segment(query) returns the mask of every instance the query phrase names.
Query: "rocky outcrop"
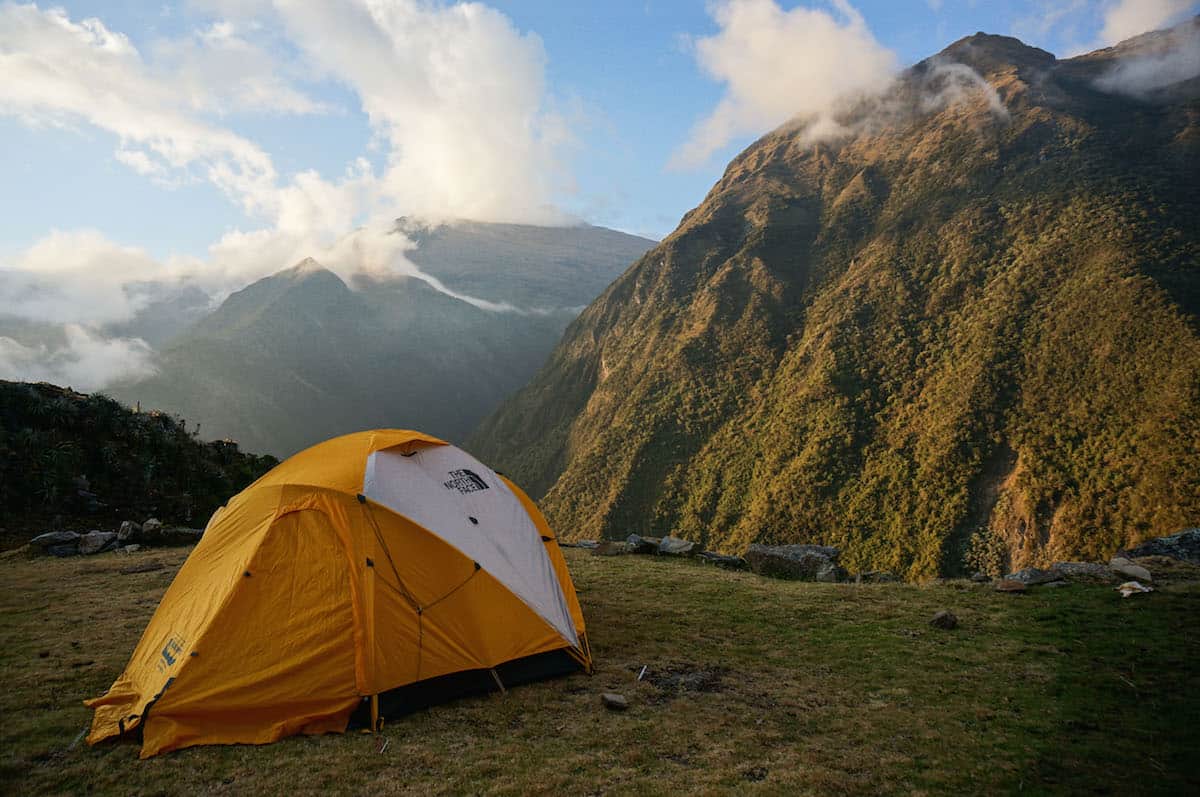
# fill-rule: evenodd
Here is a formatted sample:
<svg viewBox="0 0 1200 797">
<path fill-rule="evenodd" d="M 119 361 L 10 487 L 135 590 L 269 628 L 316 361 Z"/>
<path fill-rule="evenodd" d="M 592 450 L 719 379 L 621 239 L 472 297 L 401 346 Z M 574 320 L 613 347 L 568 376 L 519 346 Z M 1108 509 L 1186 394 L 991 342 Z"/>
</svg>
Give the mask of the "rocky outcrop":
<svg viewBox="0 0 1200 797">
<path fill-rule="evenodd" d="M 1172 535 L 1149 540 L 1118 554 L 1124 558 L 1130 559 L 1147 556 L 1165 556 L 1194 564 L 1200 565 L 1200 528 L 1191 528 Z"/>
<path fill-rule="evenodd" d="M 847 572 L 838 565 L 840 550 L 832 546 L 810 545 L 793 545 L 771 546 L 752 543 L 744 556 L 752 570 L 760 575 L 793 580 L 832 582 L 844 580 Z"/>
<path fill-rule="evenodd" d="M 115 547 L 118 536 L 117 532 L 109 532 L 93 530 L 81 536 L 78 542 L 78 552 L 82 555 L 92 555 Z"/>
</svg>

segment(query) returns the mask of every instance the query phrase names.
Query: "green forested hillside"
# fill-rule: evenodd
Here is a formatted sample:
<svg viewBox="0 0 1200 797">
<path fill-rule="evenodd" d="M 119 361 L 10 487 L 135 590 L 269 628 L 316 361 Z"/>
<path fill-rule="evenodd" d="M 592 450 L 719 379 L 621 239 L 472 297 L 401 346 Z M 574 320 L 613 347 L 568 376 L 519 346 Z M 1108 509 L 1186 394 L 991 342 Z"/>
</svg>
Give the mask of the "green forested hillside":
<svg viewBox="0 0 1200 797">
<path fill-rule="evenodd" d="M 800 122 L 765 136 L 736 158 L 707 197 L 660 246 L 643 257 L 574 323 L 535 380 L 483 424 L 472 444 L 477 453 L 537 493 L 559 532 L 570 537 L 676 533 L 734 551 L 751 542 L 817 541 L 842 546 L 850 570 L 885 569 L 915 577 L 979 566 L 993 571 L 1054 559 L 1101 556 L 1147 536 L 1170 533 L 1200 520 L 1200 186 L 1200 90 L 1195 80 L 1136 97 L 1102 90 L 1097 83 L 1119 60 L 1161 47 L 1161 33 L 1064 62 L 1012 39 L 978 34 L 913 68 L 878 102 L 862 104 L 843 115 L 847 136 L 810 144 Z"/>
<path fill-rule="evenodd" d="M 49 530 L 56 516 L 70 527 L 94 528 L 103 523 L 113 526 L 126 518 L 139 522 L 152 515 L 170 523 L 203 526 L 216 508 L 278 463 L 273 457 L 243 453 L 227 441 L 203 442 L 178 418 L 155 412 L 136 412 L 101 394 L 83 395 L 54 385 L 0 382 L 0 543 L 27 541 L 31 535 Z"/>
</svg>

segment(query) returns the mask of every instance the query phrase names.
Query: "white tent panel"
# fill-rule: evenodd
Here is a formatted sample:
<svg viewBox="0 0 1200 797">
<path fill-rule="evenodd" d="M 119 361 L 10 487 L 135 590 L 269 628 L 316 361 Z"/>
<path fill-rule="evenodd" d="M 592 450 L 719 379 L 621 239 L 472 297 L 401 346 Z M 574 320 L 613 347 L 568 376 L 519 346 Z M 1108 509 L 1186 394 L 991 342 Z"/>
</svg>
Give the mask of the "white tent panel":
<svg viewBox="0 0 1200 797">
<path fill-rule="evenodd" d="M 381 450 L 368 457 L 362 494 L 412 520 L 464 553 L 503 584 L 574 646 L 579 644 L 567 604 L 539 532 L 517 497 L 495 472 L 457 447 L 445 445 L 422 448 L 407 456 L 396 450 Z"/>
</svg>

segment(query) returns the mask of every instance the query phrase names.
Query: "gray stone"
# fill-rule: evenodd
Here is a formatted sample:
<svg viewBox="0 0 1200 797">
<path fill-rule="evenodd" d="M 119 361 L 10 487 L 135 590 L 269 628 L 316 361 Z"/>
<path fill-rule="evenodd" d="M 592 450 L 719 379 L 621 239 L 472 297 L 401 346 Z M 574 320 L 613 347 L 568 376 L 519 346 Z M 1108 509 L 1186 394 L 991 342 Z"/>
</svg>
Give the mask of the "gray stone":
<svg viewBox="0 0 1200 797">
<path fill-rule="evenodd" d="M 994 589 L 999 592 L 1018 594 L 1026 592 L 1028 588 L 1027 585 L 1021 582 L 1009 579 L 1000 579 L 995 584 Z"/>
<path fill-rule="evenodd" d="M 602 704 L 607 708 L 614 711 L 625 711 L 628 707 L 628 703 L 626 699 L 623 695 L 615 693 L 602 693 L 601 698 Z"/>
<path fill-rule="evenodd" d="M 81 535 L 73 531 L 54 531 L 42 534 L 32 539 L 29 544 L 34 547 L 46 550 L 53 546 L 60 546 L 74 544 L 78 542 Z"/>
<path fill-rule="evenodd" d="M 658 548 L 658 541 L 647 538 L 643 538 L 636 534 L 631 534 L 627 537 L 626 542 L 630 547 L 630 552 L 634 554 L 641 554 L 645 555 L 657 553 Z"/>
<path fill-rule="evenodd" d="M 1006 579 L 1019 582 L 1029 586 L 1034 586 L 1047 583 L 1061 579 L 1062 575 L 1054 571 L 1031 567 L 1016 572 L 1005 576 Z"/>
<path fill-rule="evenodd" d="M 1115 580 L 1111 568 L 1101 563 L 1085 562 L 1055 562 L 1051 569 L 1060 574 L 1062 578 L 1072 581 L 1087 581 L 1110 582 Z"/>
<path fill-rule="evenodd" d="M 117 533 L 117 540 L 123 543 L 128 543 L 140 537 L 142 529 L 141 525 L 135 522 L 128 520 L 124 520 L 121 524 Z"/>
<path fill-rule="evenodd" d="M 836 564 L 841 551 L 834 547 L 815 545 L 792 545 L 772 546 L 752 544 L 747 551 L 745 557 L 751 569 L 760 575 L 795 580 L 837 580 L 840 569 Z"/>
<path fill-rule="evenodd" d="M 159 520 L 155 518 L 149 518 L 141 526 L 141 540 L 151 542 L 157 539 L 163 528 L 163 523 Z"/>
<path fill-rule="evenodd" d="M 131 544 L 121 547 L 119 551 L 126 554 L 131 554 L 137 552 L 141 548 L 140 544 Z"/>
<path fill-rule="evenodd" d="M 198 543 L 205 530 L 183 527 L 173 527 L 164 527 L 159 534 L 158 540 L 161 544 L 168 545 L 192 545 Z"/>
<path fill-rule="evenodd" d="M 1128 550 L 1121 553 L 1121 557 L 1130 559 L 1148 556 L 1165 556 L 1200 565 L 1200 528 L 1192 528 L 1167 536 L 1148 540 Z"/>
<path fill-rule="evenodd" d="M 928 623 L 933 627 L 948 630 L 952 630 L 958 626 L 958 619 L 954 614 L 946 610 L 939 610 Z"/>
<path fill-rule="evenodd" d="M 627 542 L 610 540 L 605 540 L 598 543 L 598 545 L 592 549 L 592 555 L 601 556 L 614 556 L 627 554 L 631 552 L 631 548 Z"/>
<path fill-rule="evenodd" d="M 92 555 L 102 551 L 111 544 L 115 544 L 118 535 L 114 532 L 109 532 L 96 530 L 92 530 L 81 537 L 78 544 L 79 548 L 79 553 L 83 555 Z"/>
<path fill-rule="evenodd" d="M 663 537 L 658 546 L 658 553 L 663 555 L 684 556 L 690 556 L 699 549 L 697 543 L 670 536 Z"/>
<path fill-rule="evenodd" d="M 1130 561 L 1123 557 L 1114 557 L 1110 562 L 1110 567 L 1114 572 L 1133 580 L 1137 581 L 1148 582 L 1153 580 L 1149 571 L 1145 568 Z"/>
</svg>

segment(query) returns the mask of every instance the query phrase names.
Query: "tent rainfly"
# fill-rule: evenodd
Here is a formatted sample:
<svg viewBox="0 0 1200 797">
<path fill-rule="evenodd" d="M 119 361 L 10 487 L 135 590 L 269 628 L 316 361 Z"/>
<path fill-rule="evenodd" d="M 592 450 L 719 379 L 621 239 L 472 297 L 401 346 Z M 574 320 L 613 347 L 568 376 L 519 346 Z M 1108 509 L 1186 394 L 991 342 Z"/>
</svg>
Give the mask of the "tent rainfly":
<svg viewBox="0 0 1200 797">
<path fill-rule="evenodd" d="M 125 669 L 106 694 L 85 704 L 96 709 L 88 743 L 135 731 L 142 735 L 141 757 L 200 744 L 272 742 L 288 735 L 340 732 L 354 726 L 378 728 L 383 720 L 450 699 L 592 667 L 582 613 L 561 549 L 538 508 L 518 487 L 451 444 L 408 430 L 376 430 L 331 439 L 290 457 L 219 509 L 164 596 Z"/>
</svg>

